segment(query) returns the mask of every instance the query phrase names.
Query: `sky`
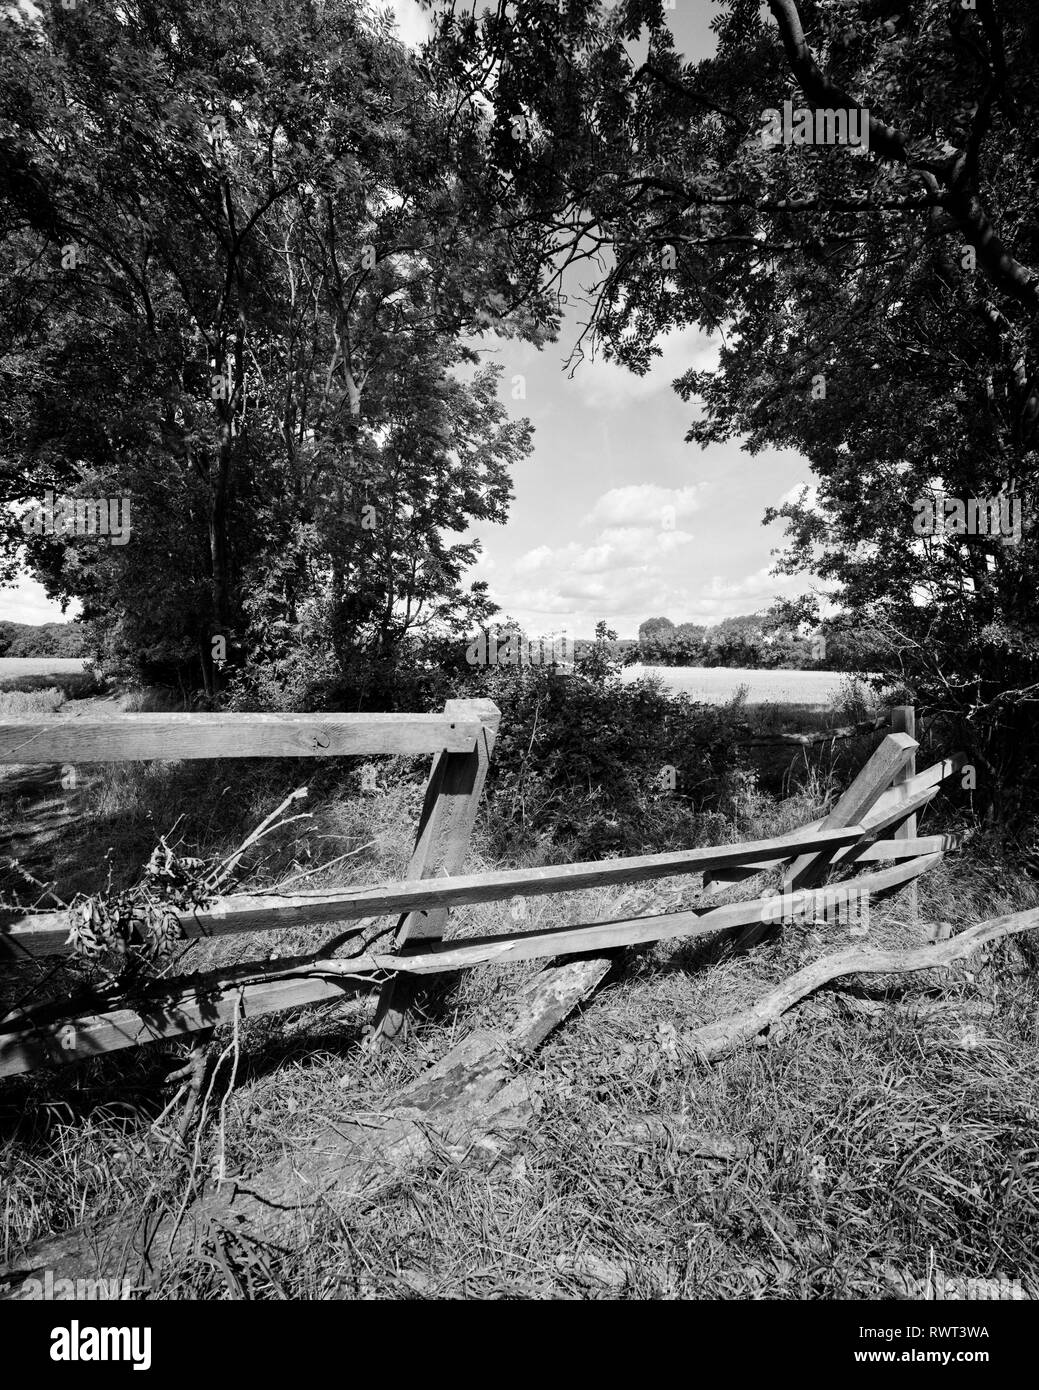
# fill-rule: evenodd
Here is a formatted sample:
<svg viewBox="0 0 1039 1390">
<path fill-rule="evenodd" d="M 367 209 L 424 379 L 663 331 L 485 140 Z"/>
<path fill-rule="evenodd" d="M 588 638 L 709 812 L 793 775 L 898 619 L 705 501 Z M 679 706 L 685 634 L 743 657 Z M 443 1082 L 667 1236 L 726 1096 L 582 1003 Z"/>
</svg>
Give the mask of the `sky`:
<svg viewBox="0 0 1039 1390">
<path fill-rule="evenodd" d="M 501 394 L 512 415 L 529 417 L 535 428 L 533 453 L 515 468 L 514 499 L 506 526 L 482 525 L 475 530 L 484 550 L 469 578 L 487 580 L 492 598 L 532 636 L 555 632 L 588 637 L 602 618 L 623 638 L 636 637 L 639 623 L 650 616 L 706 624 L 768 607 L 775 598 L 803 592 L 806 580 L 770 576 L 772 550 L 782 542 L 783 526 L 760 524 L 764 509 L 796 494 L 811 477 L 807 462 L 794 452 L 765 450 L 751 459 L 736 440 L 702 449 L 683 440 L 698 407 L 682 402 L 670 384 L 691 366 L 708 369 L 716 361 L 717 346 L 693 329 L 678 330 L 660 339 L 663 354 L 644 378 L 602 359 L 582 362 L 570 375 L 563 365 L 579 334 L 579 310 L 570 310 L 557 343 L 538 350 L 527 344 L 485 336 L 479 350 L 503 366 Z M 675 9 L 665 11 L 679 50 L 692 60 L 713 51 L 709 23 L 717 8 L 712 0 L 674 0 Z M 0 593 L 0 618 L 22 622 L 61 621 L 61 611 L 28 576 Z M 429 20 L 415 0 L 391 0 L 401 39 L 415 47 L 427 37 Z"/>
</svg>

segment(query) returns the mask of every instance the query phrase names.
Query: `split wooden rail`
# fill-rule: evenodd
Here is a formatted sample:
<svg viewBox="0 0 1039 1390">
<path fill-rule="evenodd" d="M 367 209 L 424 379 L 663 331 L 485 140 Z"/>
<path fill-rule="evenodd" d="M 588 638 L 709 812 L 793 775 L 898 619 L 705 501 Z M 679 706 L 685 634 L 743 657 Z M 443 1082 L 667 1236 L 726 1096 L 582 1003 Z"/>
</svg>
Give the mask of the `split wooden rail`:
<svg viewBox="0 0 1039 1390">
<path fill-rule="evenodd" d="M 461 873 L 501 716 L 491 701 L 449 701 L 441 715 L 126 715 L 115 721 L 13 720 L 0 724 L 0 763 L 74 763 L 122 759 L 435 754 L 406 880 L 295 894 L 264 891 L 213 898 L 194 910 L 177 914 L 184 939 L 329 923 L 347 924 L 385 915 L 398 920 L 386 948 L 367 945 L 358 927 L 355 953 L 233 967 L 151 985 L 131 1000 L 99 997 L 74 1013 L 56 1004 L 23 1005 L 0 1017 L 0 1077 L 174 1037 L 229 1021 L 331 1000 L 365 980 L 383 983 L 375 1032 L 393 1036 L 406 1016 L 415 984 L 424 975 L 490 964 L 604 950 L 739 930 L 741 944 L 751 944 L 772 922 L 773 895 L 712 907 L 709 895 L 732 883 L 783 867 L 784 912 L 833 919 L 843 895 L 872 899 L 912 883 L 958 843 L 951 835 L 917 836 L 914 819 L 963 762 L 958 756 L 917 774 L 910 769 L 918 744 L 907 731 L 887 735 L 830 813 L 820 821 L 772 839 L 601 861 L 473 874 Z M 446 939 L 451 907 L 702 873 L 705 888 L 698 907 L 672 913 L 458 940 Z M 68 912 L 11 913 L 0 919 L 0 966 L 68 953 Z M 866 872 L 821 889 L 831 872 L 869 866 Z M 891 723 L 912 728 L 903 712 Z"/>
</svg>

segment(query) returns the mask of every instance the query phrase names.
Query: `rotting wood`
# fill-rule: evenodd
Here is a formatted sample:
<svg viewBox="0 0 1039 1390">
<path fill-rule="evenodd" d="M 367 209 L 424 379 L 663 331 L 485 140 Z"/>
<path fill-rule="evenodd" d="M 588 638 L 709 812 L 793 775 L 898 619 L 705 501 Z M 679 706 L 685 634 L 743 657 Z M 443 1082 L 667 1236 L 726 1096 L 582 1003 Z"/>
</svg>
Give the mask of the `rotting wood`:
<svg viewBox="0 0 1039 1390">
<path fill-rule="evenodd" d="M 831 829 L 861 822 L 890 785 L 892 779 L 916 749 L 916 742 L 903 733 L 886 736 L 829 813 L 823 819 L 821 829 Z M 785 894 L 813 886 L 822 880 L 833 863 L 834 851 L 813 851 L 800 854 L 784 873 L 783 888 Z M 770 923 L 759 921 L 746 926 L 737 943 L 737 949 L 747 951 L 770 930 Z"/>
<path fill-rule="evenodd" d="M 916 741 L 903 732 L 887 735 L 823 821 L 823 830 L 861 823 L 918 747 Z M 798 857 L 789 868 L 784 881 L 784 890 L 795 890 L 813 885 L 826 873 L 830 860 L 824 852 L 813 851 Z"/>
<path fill-rule="evenodd" d="M 410 879 L 429 879 L 458 873 L 464 865 L 500 721 L 500 710 L 491 700 L 450 700 L 445 703 L 445 716 L 455 719 L 480 719 L 482 737 L 464 753 L 441 751 L 435 760 L 428 783 L 416 841 L 407 873 Z M 391 979 L 383 986 L 369 1043 L 374 1048 L 401 1035 L 416 989 L 413 979 Z M 401 916 L 395 939 L 398 950 L 405 948 L 405 943 L 436 940 L 443 936 L 450 912 L 447 906 L 420 907 Z"/>
<path fill-rule="evenodd" d="M 914 739 L 916 734 L 915 708 L 911 705 L 902 705 L 891 708 L 891 732 L 903 732 Z M 917 836 L 917 817 L 914 813 L 909 815 L 897 827 L 894 832 L 895 841 L 909 841 Z M 910 886 L 906 901 L 909 919 L 915 930 L 918 924 L 919 912 L 919 901 L 918 888 L 916 884 Z M 893 780 L 896 787 L 912 780 L 916 773 L 916 761 L 914 753 Z"/>
<path fill-rule="evenodd" d="M 701 1060 L 713 1062 L 727 1056 L 777 1022 L 785 1012 L 832 980 L 860 974 L 899 974 L 947 968 L 985 946 L 1039 927 L 1039 909 L 1032 909 L 978 924 L 942 942 L 905 951 L 883 951 L 854 947 L 823 957 L 798 971 L 748 1009 L 697 1029 L 680 1034 L 681 1044 Z"/>
<path fill-rule="evenodd" d="M 693 1156 L 731 1162 L 749 1155 L 749 1145 L 720 1134 L 710 1134 L 696 1128 L 693 1117 L 686 1115 L 663 1117 L 649 1114 L 641 1115 L 625 1115 L 616 1121 L 607 1136 L 607 1143 L 614 1146 L 646 1149 L 661 1148 Z"/>
<path fill-rule="evenodd" d="M 214 1231 L 230 1241 L 286 1247 L 305 1235 L 304 1215 L 314 1216 L 326 1206 L 375 1197 L 404 1173 L 436 1160 L 461 1162 L 481 1156 L 496 1160 L 509 1139 L 530 1120 L 533 1108 L 525 1079 L 516 1077 L 521 1062 L 604 979 L 612 963 L 609 958 L 596 957 L 548 966 L 529 981 L 517 996 L 502 1027 L 469 1034 L 375 1116 L 337 1121 L 306 1151 L 289 1153 L 278 1163 L 246 1181 L 234 1180 L 205 1188 L 178 1226 L 169 1211 L 143 1221 L 138 1214 L 41 1241 L 0 1272 L 14 1298 L 23 1282 L 50 1269 L 53 1278 L 128 1277 L 141 1289 L 154 1282 L 170 1258 L 189 1258 Z"/>
<path fill-rule="evenodd" d="M 364 952 L 352 957 L 310 963 L 285 972 L 283 979 L 249 985 L 235 980 L 223 994 L 210 987 L 202 1001 L 191 991 L 174 1000 L 156 1004 L 148 1013 L 127 1009 L 33 1027 L 0 1029 L 0 1076 L 20 1073 L 46 1061 L 72 1062 L 106 1052 L 182 1034 L 231 1018 L 239 1002 L 246 1017 L 334 997 L 336 979 L 347 982 L 392 971 L 423 975 L 567 954 L 611 950 L 658 941 L 687 939 L 768 922 L 777 901 L 774 896 L 724 906 L 497 936 L 434 944 L 424 952 Z M 853 878 L 838 886 L 844 893 L 883 893 L 892 891 L 933 867 L 943 856 L 936 852 Z M 784 900 L 784 911 L 796 916 L 808 910 L 826 918 L 840 910 L 831 890 L 808 889 L 793 893 Z M 325 988 L 311 996 L 305 986 L 323 983 Z M 293 998 L 290 985 L 299 986 L 298 996 Z"/>
<path fill-rule="evenodd" d="M 753 842 L 634 857 L 431 879 L 412 878 L 397 882 L 300 894 L 246 893 L 219 898 L 194 911 L 176 912 L 184 939 L 218 936 L 239 932 L 342 922 L 425 908 L 430 915 L 434 910 L 511 898 L 517 894 L 535 896 L 694 873 L 713 866 L 775 859 L 777 853 L 806 846 L 820 849 L 854 845 L 863 835 L 862 827 L 854 826 L 805 836 L 799 833 Z M 60 911 L 28 915 L 0 924 L 0 959 L 68 954 L 68 913 Z"/>
<path fill-rule="evenodd" d="M 0 1030 L 0 1077 L 20 1074 L 48 1064 L 71 1064 L 114 1051 L 187 1035 L 231 1021 L 240 1007 L 247 1018 L 325 1002 L 343 996 L 351 981 L 317 977 L 273 980 L 251 985 L 229 980 L 225 988 L 212 987 L 201 993 L 192 989 L 149 1010 L 126 1008 L 109 1012 L 70 1017 L 57 1022 L 18 1028 L 6 1024 Z"/>
<path fill-rule="evenodd" d="M 0 764 L 66 764 L 164 759 L 307 757 L 394 754 L 418 756 L 446 749 L 458 754 L 474 749 L 480 732 L 480 720 L 434 714 L 340 714 L 181 713 L 177 714 L 124 714 L 117 720 L 81 719 L 6 719 L 0 722 Z"/>
<path fill-rule="evenodd" d="M 964 753 L 957 753 L 917 774 L 908 782 L 884 792 L 873 807 L 860 821 L 865 835 L 879 834 L 902 821 L 911 814 L 923 809 L 938 793 L 941 783 L 965 765 Z M 760 873 L 780 867 L 786 861 L 779 858 L 752 866 L 735 866 L 710 872 L 712 881 L 707 891 L 712 895 L 723 890 L 728 884 L 744 881 Z M 824 826 L 825 817 L 802 826 L 797 833 L 806 836 L 816 833 Z M 833 855 L 832 866 L 840 864 L 854 850 L 839 850 Z"/>
</svg>

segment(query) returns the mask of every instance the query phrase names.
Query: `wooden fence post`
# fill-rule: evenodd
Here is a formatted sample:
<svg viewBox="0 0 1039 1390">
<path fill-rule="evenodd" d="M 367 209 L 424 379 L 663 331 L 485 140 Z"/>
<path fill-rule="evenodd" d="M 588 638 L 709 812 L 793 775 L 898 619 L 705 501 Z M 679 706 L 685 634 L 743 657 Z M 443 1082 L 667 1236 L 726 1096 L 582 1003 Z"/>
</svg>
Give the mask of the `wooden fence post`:
<svg viewBox="0 0 1039 1390">
<path fill-rule="evenodd" d="M 820 828 L 828 830 L 859 824 L 868 811 L 872 808 L 917 748 L 916 741 L 901 732 L 887 735 L 827 816 L 820 822 Z M 782 892 L 788 894 L 814 886 L 824 879 L 832 861 L 835 850 L 807 852 L 797 857 L 789 866 L 784 876 Z M 749 926 L 736 941 L 736 950 L 745 950 L 756 944 L 769 929 L 769 922 Z"/>
<path fill-rule="evenodd" d="M 888 734 L 821 824 L 822 829 L 834 829 L 858 823 L 875 804 L 916 751 L 917 742 L 903 732 Z M 791 864 L 784 881 L 784 892 L 790 892 L 816 885 L 824 878 L 832 858 L 832 853 L 813 852 L 802 855 Z"/>
<path fill-rule="evenodd" d="M 408 880 L 447 876 L 459 873 L 463 866 L 501 716 L 498 707 L 488 699 L 446 701 L 445 716 L 479 723 L 482 727 L 474 749 L 464 753 L 443 751 L 435 757 L 426 789 L 415 845 L 406 875 Z M 418 986 L 417 977 L 396 975 L 383 987 L 368 1045 L 395 1038 L 401 1031 Z M 418 910 L 404 914 L 399 920 L 395 940 L 397 950 L 424 946 L 442 937 L 451 909 L 439 906 L 426 911 Z"/>
<path fill-rule="evenodd" d="M 915 739 L 916 730 L 915 707 L 911 705 L 891 707 L 891 729 L 893 733 L 904 733 Z M 906 819 L 894 834 L 894 839 L 911 839 L 917 836 L 917 817 L 915 813 Z M 908 902 L 910 920 L 914 927 L 918 925 L 918 884 L 914 881 L 909 887 Z M 896 775 L 893 785 L 897 786 L 911 779 L 916 774 L 916 756 L 914 751 L 900 773 Z"/>
</svg>

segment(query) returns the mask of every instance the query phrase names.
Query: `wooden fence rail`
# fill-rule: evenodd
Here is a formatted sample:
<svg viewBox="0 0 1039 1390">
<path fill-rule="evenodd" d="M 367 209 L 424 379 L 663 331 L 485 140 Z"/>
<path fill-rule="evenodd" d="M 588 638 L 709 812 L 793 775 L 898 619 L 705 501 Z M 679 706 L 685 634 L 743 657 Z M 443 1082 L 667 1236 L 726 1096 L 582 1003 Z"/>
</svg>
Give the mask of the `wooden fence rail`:
<svg viewBox="0 0 1039 1390">
<path fill-rule="evenodd" d="M 196 757 L 325 756 L 364 753 L 435 753 L 408 874 L 402 882 L 287 894 L 265 891 L 212 898 L 176 915 L 183 939 L 397 916 L 391 949 L 358 948 L 354 955 L 247 964 L 138 988 L 132 1001 L 98 996 L 78 1012 L 53 1003 L 19 1007 L 0 1019 L 0 1077 L 197 1031 L 228 1020 L 317 1003 L 373 982 L 383 985 L 375 1032 L 390 1037 L 401 1029 L 420 976 L 490 964 L 601 950 L 738 930 L 740 945 L 752 944 L 775 919 L 776 898 L 767 895 L 721 906 L 709 906 L 711 892 L 767 871 L 785 867 L 782 912 L 833 921 L 847 902 L 888 894 L 917 879 L 960 842 L 951 835 L 918 836 L 912 820 L 963 762 L 956 756 L 914 775 L 908 769 L 918 745 L 908 732 L 889 733 L 826 818 L 785 835 L 757 841 L 609 860 L 465 875 L 461 873 L 500 717 L 490 701 L 450 701 L 442 715 L 130 715 L 112 722 L 9 720 L 0 726 L 0 761 L 17 763 Z M 701 873 L 705 876 L 701 905 L 681 912 L 452 941 L 444 938 L 452 907 Z M 71 910 L 8 915 L 0 921 L 0 963 L 67 954 Z M 880 866 L 822 889 L 831 870 Z M 895 827 L 896 839 L 874 838 Z"/>
<path fill-rule="evenodd" d="M 116 720 L 63 719 L 59 717 L 49 721 L 9 720 L 0 723 L 0 764 L 40 764 L 177 759 L 304 757 L 391 754 L 421 755 L 446 751 L 464 753 L 474 750 L 482 726 L 475 710 L 469 718 L 432 714 L 161 714 L 127 714 Z"/>
</svg>

